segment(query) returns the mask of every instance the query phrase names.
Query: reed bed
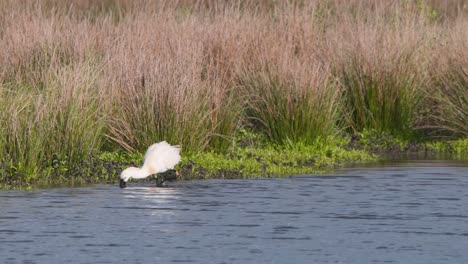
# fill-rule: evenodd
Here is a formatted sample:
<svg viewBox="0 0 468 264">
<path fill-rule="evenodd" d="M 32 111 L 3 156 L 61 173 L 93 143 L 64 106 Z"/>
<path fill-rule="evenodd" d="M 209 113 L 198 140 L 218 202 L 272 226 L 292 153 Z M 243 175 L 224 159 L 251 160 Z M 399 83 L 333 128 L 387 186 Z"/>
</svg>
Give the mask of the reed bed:
<svg viewBox="0 0 468 264">
<path fill-rule="evenodd" d="M 466 41 L 468 38 L 468 34 L 464 28 L 468 25 L 467 20 L 460 20 L 447 32 L 442 32 L 447 36 L 444 40 L 439 40 L 434 49 L 436 53 L 444 54 L 441 56 L 434 56 L 429 68 L 432 84 L 424 90 L 427 94 L 427 104 L 420 125 L 422 129 L 426 129 L 432 135 L 445 138 L 462 137 L 468 136 L 468 53 L 468 45 Z"/>
<path fill-rule="evenodd" d="M 228 148 L 239 129 L 247 128 L 266 135 L 271 142 L 311 144 L 332 138 L 344 131 L 351 133 L 373 130 L 408 139 L 418 135 L 461 137 L 468 135 L 467 120 L 467 4 L 462 0 L 444 1 L 440 0 L 362 1 L 358 0 L 292 1 L 150 0 L 76 0 L 70 1 L 48 0 L 0 1 L 0 167 L 30 175 L 53 168 L 52 160 L 65 161 L 69 164 L 77 164 L 103 150 L 141 152 L 151 143 L 162 140 L 181 145 L 184 151 L 214 151 L 222 153 Z"/>
</svg>

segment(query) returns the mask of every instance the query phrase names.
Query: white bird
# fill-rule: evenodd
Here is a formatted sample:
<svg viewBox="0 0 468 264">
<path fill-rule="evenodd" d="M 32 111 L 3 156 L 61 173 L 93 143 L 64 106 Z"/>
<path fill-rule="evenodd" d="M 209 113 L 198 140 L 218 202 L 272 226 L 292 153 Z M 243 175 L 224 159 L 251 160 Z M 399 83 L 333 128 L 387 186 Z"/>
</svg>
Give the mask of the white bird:
<svg viewBox="0 0 468 264">
<path fill-rule="evenodd" d="M 128 168 L 123 171 L 120 176 L 120 185 L 121 189 L 126 187 L 126 182 L 131 178 L 138 179 L 142 179 L 154 174 L 161 173 L 174 168 L 181 160 L 180 153 L 180 146 L 172 146 L 165 141 L 161 141 L 163 142 L 156 143 L 150 146 L 146 152 L 143 161 L 143 165 L 141 168 L 131 167 Z"/>
</svg>

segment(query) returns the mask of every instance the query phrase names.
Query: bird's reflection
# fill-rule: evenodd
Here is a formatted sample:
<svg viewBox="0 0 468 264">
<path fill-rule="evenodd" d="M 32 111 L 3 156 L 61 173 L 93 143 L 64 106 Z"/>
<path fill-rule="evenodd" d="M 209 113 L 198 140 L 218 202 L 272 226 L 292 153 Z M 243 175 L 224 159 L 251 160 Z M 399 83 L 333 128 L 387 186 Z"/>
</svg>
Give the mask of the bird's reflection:
<svg viewBox="0 0 468 264">
<path fill-rule="evenodd" d="M 133 186 L 127 188 L 123 191 L 123 195 L 125 199 L 132 200 L 133 205 L 135 200 L 141 200 L 141 204 L 144 205 L 153 204 L 151 205 L 160 204 L 166 204 L 170 201 L 172 201 L 178 198 L 180 190 L 178 188 L 170 187 L 143 186 Z"/>
</svg>

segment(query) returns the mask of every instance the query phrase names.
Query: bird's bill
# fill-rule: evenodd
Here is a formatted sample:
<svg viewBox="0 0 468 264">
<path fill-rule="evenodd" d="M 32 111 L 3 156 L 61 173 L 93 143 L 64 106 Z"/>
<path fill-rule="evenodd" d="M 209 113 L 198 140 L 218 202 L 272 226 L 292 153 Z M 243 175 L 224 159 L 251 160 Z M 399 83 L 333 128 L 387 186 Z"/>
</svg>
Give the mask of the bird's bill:
<svg viewBox="0 0 468 264">
<path fill-rule="evenodd" d="M 120 179 L 120 183 L 119 184 L 120 188 L 126 188 L 126 181 L 125 181 L 122 179 Z"/>
</svg>

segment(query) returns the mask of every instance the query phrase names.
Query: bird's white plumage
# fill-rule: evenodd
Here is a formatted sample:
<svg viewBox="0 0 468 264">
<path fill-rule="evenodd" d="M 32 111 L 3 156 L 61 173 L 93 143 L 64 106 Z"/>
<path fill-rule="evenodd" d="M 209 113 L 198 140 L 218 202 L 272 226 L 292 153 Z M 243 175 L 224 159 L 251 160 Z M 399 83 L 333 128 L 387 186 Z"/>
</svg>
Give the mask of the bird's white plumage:
<svg viewBox="0 0 468 264">
<path fill-rule="evenodd" d="M 149 176 L 157 173 L 161 173 L 174 168 L 181 160 L 180 153 L 180 146 L 172 146 L 165 141 L 161 141 L 163 142 L 156 143 L 150 146 L 146 152 L 143 161 L 143 166 L 140 168 L 131 167 L 126 169 L 121 173 L 120 178 L 126 182 L 131 178 L 140 179 L 145 178 Z"/>
<path fill-rule="evenodd" d="M 150 146 L 145 154 L 143 161 L 143 165 L 142 169 L 147 169 L 151 174 L 160 173 L 164 172 L 170 169 L 174 169 L 175 165 L 179 163 L 181 159 L 180 154 L 180 150 L 179 146 L 172 146 L 165 141 L 161 141 L 163 142 L 156 143 Z"/>
</svg>

